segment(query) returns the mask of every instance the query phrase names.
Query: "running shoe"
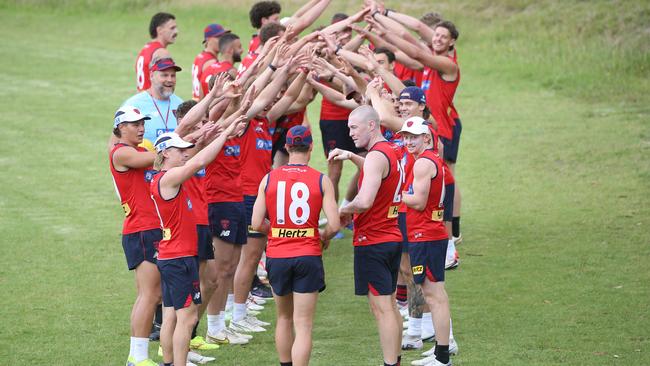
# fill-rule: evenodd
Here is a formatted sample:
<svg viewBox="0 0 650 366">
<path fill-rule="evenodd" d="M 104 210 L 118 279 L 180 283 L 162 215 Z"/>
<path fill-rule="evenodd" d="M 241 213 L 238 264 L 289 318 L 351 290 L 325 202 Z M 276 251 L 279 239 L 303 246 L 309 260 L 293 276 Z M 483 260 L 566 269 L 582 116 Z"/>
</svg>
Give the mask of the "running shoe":
<svg viewBox="0 0 650 366">
<path fill-rule="evenodd" d="M 424 327 L 423 327 L 421 335 L 421 340 L 422 338 L 423 342 L 433 342 L 435 339 L 435 329 L 434 329 L 430 332 L 424 329 Z"/>
<path fill-rule="evenodd" d="M 237 322 L 231 321 L 229 325 L 230 329 L 238 333 L 252 333 L 265 332 L 266 329 L 252 322 L 248 316 Z"/>
<path fill-rule="evenodd" d="M 127 361 L 126 366 L 158 366 L 158 364 L 152 360 L 151 359 L 147 359 L 136 363 L 134 357 L 130 356 Z"/>
<path fill-rule="evenodd" d="M 450 338 L 449 351 L 450 355 L 454 355 L 458 354 L 458 347 L 457 343 L 454 338 Z M 435 346 L 429 350 L 421 354 L 426 357 L 431 356 L 433 355 L 435 350 Z"/>
<path fill-rule="evenodd" d="M 263 321 L 259 319 L 254 316 L 247 316 L 250 320 L 250 321 L 259 326 L 264 327 L 271 325 L 271 323 L 264 321 Z"/>
<path fill-rule="evenodd" d="M 457 250 L 455 250 L 451 253 L 448 253 L 446 257 L 445 266 L 445 270 L 449 270 L 458 267 L 459 263 L 459 258 Z"/>
<path fill-rule="evenodd" d="M 205 351 L 218 349 L 220 347 L 216 344 L 212 344 L 207 342 L 206 341 L 202 336 L 197 336 L 190 340 L 190 349 L 201 350 Z"/>
<path fill-rule="evenodd" d="M 265 299 L 272 299 L 273 297 L 272 291 L 270 287 L 268 286 L 262 285 L 258 285 L 251 290 L 250 295 L 257 297 L 259 297 Z"/>
<path fill-rule="evenodd" d="M 422 339 L 421 338 L 417 336 L 413 336 L 405 333 L 403 336 L 402 340 L 401 345 L 402 350 L 407 350 L 422 349 L 423 345 Z"/>
<path fill-rule="evenodd" d="M 244 337 L 240 334 L 235 332 L 228 328 L 224 328 L 218 333 L 213 335 L 209 333 L 206 334 L 207 341 L 212 344 L 227 344 L 238 345 L 245 344 L 249 343 L 249 338 Z"/>
<path fill-rule="evenodd" d="M 246 301 L 247 308 L 248 310 L 259 311 L 257 312 L 264 310 L 264 306 L 260 305 L 259 305 L 253 300 L 252 296 L 249 296 L 247 302 Z"/>
<path fill-rule="evenodd" d="M 189 351 L 188 354 L 187 358 L 188 362 L 191 362 L 200 364 L 204 364 L 215 360 L 215 358 L 213 357 L 204 356 L 194 351 Z"/>
<path fill-rule="evenodd" d="M 157 323 L 154 322 L 149 336 L 150 341 L 159 341 L 160 337 L 160 333 L 161 325 Z"/>
</svg>

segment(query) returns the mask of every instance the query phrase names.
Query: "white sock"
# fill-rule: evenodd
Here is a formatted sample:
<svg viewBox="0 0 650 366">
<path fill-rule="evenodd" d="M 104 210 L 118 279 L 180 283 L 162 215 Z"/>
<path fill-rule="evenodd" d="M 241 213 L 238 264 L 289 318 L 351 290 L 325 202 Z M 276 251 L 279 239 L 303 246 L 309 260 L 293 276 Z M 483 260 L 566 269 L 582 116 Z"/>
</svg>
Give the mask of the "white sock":
<svg viewBox="0 0 650 366">
<path fill-rule="evenodd" d="M 225 309 L 226 312 L 231 312 L 233 307 L 234 301 L 234 294 L 228 294 Z"/>
<path fill-rule="evenodd" d="M 131 337 L 131 355 L 134 359 L 136 363 L 140 362 L 149 358 L 148 355 L 148 350 L 149 338 L 145 338 Z"/>
<path fill-rule="evenodd" d="M 221 311 L 219 314 L 218 322 L 219 330 L 225 329 L 226 325 L 225 323 L 225 319 L 226 315 L 225 316 L 225 311 Z"/>
<path fill-rule="evenodd" d="M 245 317 L 247 312 L 247 308 L 245 303 L 242 304 L 234 303 L 233 307 L 233 311 L 232 320 L 236 322 L 240 321 L 241 320 Z"/>
<path fill-rule="evenodd" d="M 454 240 L 448 240 L 447 257 L 448 258 L 453 258 L 455 251 L 456 251 L 454 242 L 452 241 Z"/>
<path fill-rule="evenodd" d="M 453 334 L 453 330 L 452 321 L 450 317 L 450 339 L 453 339 L 454 338 Z"/>
<path fill-rule="evenodd" d="M 422 329 L 422 318 L 419 318 L 409 317 L 408 321 L 408 325 L 407 334 L 410 336 L 414 336 L 421 337 Z"/>
<path fill-rule="evenodd" d="M 422 333 L 427 334 L 435 333 L 435 332 L 432 320 L 432 316 L 431 312 L 427 312 L 422 314 Z"/>
<path fill-rule="evenodd" d="M 207 317 L 207 331 L 209 334 L 216 335 L 219 331 L 218 327 L 219 323 L 219 315 L 214 315 L 208 314 Z"/>
</svg>

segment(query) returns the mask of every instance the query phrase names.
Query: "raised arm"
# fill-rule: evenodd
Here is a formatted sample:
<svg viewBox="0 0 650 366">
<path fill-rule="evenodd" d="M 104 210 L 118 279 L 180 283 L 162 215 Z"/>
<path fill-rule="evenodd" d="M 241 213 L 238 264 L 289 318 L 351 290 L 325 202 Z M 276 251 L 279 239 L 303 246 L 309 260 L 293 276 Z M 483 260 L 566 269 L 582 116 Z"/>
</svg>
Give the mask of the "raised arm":
<svg viewBox="0 0 650 366">
<path fill-rule="evenodd" d="M 383 15 L 398 22 L 412 30 L 418 33 L 422 39 L 429 43 L 430 43 L 434 33 L 432 29 L 427 25 L 416 18 L 409 15 L 394 11 L 395 10 L 387 9 L 386 10 Z"/>
<path fill-rule="evenodd" d="M 290 106 L 296 101 L 300 94 L 305 83 L 306 76 L 307 76 L 306 72 L 299 72 L 297 77 L 293 81 L 285 93 L 280 100 L 271 107 L 267 114 L 267 118 L 271 121 L 275 121 L 281 116 L 287 113 Z"/>
<path fill-rule="evenodd" d="M 323 95 L 323 97 L 327 99 L 334 104 L 341 107 L 349 109 L 353 109 L 359 106 L 357 103 L 352 100 L 347 100 L 343 94 L 315 80 L 314 74 L 309 74 L 313 76 L 308 76 L 307 81 L 313 88 Z"/>
<path fill-rule="evenodd" d="M 296 35 L 301 33 L 305 29 L 315 22 L 327 7 L 330 4 L 331 0 L 324 0 L 316 1 L 312 0 L 307 4 L 300 9 L 291 18 L 290 23 L 292 25 L 293 31 Z"/>
<path fill-rule="evenodd" d="M 398 131 L 401 129 L 403 122 L 395 112 L 392 104 L 380 96 L 379 89 L 381 86 L 381 79 L 374 79 L 369 85 L 366 91 L 367 96 L 371 99 L 372 105 L 378 113 L 380 117 L 380 124 L 394 132 Z"/>
<path fill-rule="evenodd" d="M 289 68 L 287 64 L 276 70 L 272 82 L 266 86 L 254 100 L 250 108 L 246 114 L 246 116 L 249 120 L 257 115 L 265 109 L 276 97 L 287 80 Z"/>
</svg>

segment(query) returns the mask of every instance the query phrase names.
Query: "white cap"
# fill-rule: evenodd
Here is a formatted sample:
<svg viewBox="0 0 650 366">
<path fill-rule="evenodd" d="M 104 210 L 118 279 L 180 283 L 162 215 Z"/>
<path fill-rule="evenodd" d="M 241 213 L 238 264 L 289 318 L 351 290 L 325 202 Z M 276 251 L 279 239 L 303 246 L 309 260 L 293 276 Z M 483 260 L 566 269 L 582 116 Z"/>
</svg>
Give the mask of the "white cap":
<svg viewBox="0 0 650 366">
<path fill-rule="evenodd" d="M 169 133 L 164 133 L 159 136 L 156 140 L 154 145 L 157 152 L 161 152 L 169 148 L 174 147 L 183 149 L 188 148 L 194 147 L 194 144 L 188 142 L 182 139 L 177 133 L 173 132 L 167 132 Z"/>
<path fill-rule="evenodd" d="M 429 128 L 424 119 L 420 117 L 415 116 L 407 119 L 404 123 L 400 131 L 400 133 L 406 132 L 414 135 L 418 135 L 425 134 L 429 133 Z"/>
<path fill-rule="evenodd" d="M 152 118 L 144 115 L 136 108 L 132 106 L 123 106 L 116 111 L 114 118 L 114 129 L 120 124 L 126 122 L 136 122 L 142 120 L 148 120 Z"/>
</svg>

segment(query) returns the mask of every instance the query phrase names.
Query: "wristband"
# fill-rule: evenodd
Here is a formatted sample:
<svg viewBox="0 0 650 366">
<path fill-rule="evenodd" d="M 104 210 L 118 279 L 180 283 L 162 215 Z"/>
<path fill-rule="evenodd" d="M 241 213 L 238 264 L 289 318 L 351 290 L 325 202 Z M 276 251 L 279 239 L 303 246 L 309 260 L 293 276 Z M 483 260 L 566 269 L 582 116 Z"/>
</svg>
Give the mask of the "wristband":
<svg viewBox="0 0 650 366">
<path fill-rule="evenodd" d="M 277 72 L 277 67 L 276 67 L 271 64 L 268 65 L 268 66 L 271 70 L 275 72 L 276 70 Z"/>
<path fill-rule="evenodd" d="M 390 11 L 394 11 L 391 9 L 386 8 L 384 12 L 383 13 L 384 16 L 388 17 L 389 10 Z"/>
<path fill-rule="evenodd" d="M 376 11 L 370 16 L 374 19 L 377 14 L 381 12 L 378 10 Z"/>
</svg>

